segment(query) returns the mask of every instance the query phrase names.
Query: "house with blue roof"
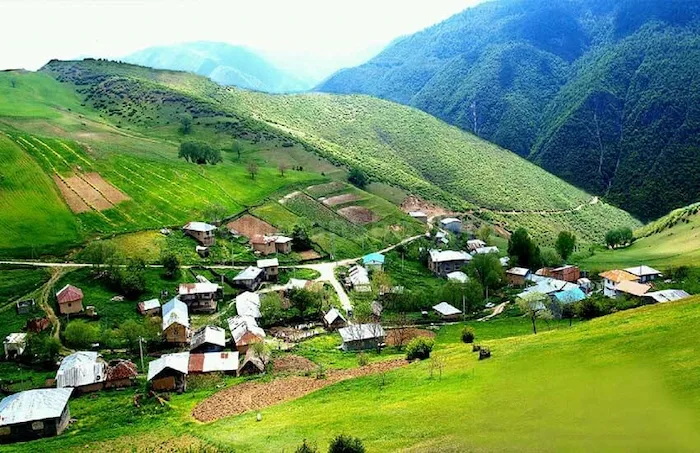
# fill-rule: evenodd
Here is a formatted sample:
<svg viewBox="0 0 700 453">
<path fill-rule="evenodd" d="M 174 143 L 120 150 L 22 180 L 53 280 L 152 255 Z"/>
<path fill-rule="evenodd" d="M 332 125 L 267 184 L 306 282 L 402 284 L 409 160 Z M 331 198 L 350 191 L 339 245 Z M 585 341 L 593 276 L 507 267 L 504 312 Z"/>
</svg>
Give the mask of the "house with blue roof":
<svg viewBox="0 0 700 453">
<path fill-rule="evenodd" d="M 364 256 L 362 259 L 364 267 L 369 270 L 382 270 L 385 260 L 385 256 L 380 253 L 376 252 Z"/>
<path fill-rule="evenodd" d="M 566 305 L 580 301 L 586 298 L 586 297 L 582 290 L 578 287 L 569 289 L 557 292 L 553 295 L 554 299 L 558 302 Z"/>
</svg>

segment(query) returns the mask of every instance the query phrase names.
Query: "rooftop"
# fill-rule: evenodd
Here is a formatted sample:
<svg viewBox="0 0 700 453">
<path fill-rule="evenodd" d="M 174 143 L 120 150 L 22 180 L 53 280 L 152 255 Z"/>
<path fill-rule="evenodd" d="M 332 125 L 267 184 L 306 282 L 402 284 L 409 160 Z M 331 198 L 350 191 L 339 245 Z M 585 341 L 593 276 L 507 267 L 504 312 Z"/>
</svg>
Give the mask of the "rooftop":
<svg viewBox="0 0 700 453">
<path fill-rule="evenodd" d="M 56 296 L 58 303 L 66 303 L 75 301 L 83 299 L 83 294 L 82 290 L 74 286 L 68 284 L 56 293 Z"/>
<path fill-rule="evenodd" d="M 339 332 L 344 342 L 358 341 L 383 337 L 386 336 L 383 327 L 379 324 L 372 324 L 365 324 L 353 325 L 339 329 Z"/>
<path fill-rule="evenodd" d="M 622 281 L 616 285 L 616 290 L 635 296 L 643 296 L 652 288 L 648 285 L 639 283 L 635 281 Z"/>
<path fill-rule="evenodd" d="M 235 344 L 238 344 L 245 334 L 249 332 L 258 337 L 265 338 L 266 335 L 263 329 L 259 327 L 254 317 L 238 315 L 227 319 L 227 321 Z"/>
<path fill-rule="evenodd" d="M 508 274 L 521 276 L 525 276 L 530 272 L 529 269 L 520 267 L 514 267 L 512 268 L 507 270 L 506 273 Z"/>
<path fill-rule="evenodd" d="M 324 316 L 324 319 L 327 324 L 331 324 L 336 321 L 339 317 L 343 322 L 347 322 L 346 319 L 339 310 L 335 308 L 331 308 Z"/>
<path fill-rule="evenodd" d="M 150 362 L 149 365 L 147 380 L 151 380 L 163 371 L 167 369 L 171 369 L 186 375 L 189 370 L 189 352 L 182 352 L 180 353 L 166 354 L 157 359 Z"/>
<path fill-rule="evenodd" d="M 179 284 L 179 295 L 186 295 L 203 294 L 214 293 L 219 290 L 219 284 L 213 283 L 206 281 L 208 282 L 185 283 Z"/>
<path fill-rule="evenodd" d="M 638 266 L 624 269 L 625 271 L 638 277 L 656 275 L 661 275 L 661 272 L 655 269 L 645 265 Z"/>
<path fill-rule="evenodd" d="M 238 370 L 239 360 L 239 352 L 215 352 L 190 354 L 189 358 L 188 371 L 191 373 L 224 372 L 233 372 Z"/>
<path fill-rule="evenodd" d="M 194 349 L 204 344 L 211 344 L 224 347 L 226 342 L 225 337 L 225 330 L 219 326 L 206 325 L 195 332 L 191 341 L 191 349 Z"/>
<path fill-rule="evenodd" d="M 73 390 L 72 388 L 59 388 L 55 389 L 39 389 L 29 390 L 13 394 L 0 401 L 0 426 L 12 425 L 16 424 L 60 417 L 66 406 Z"/>
<path fill-rule="evenodd" d="M 433 305 L 433 310 L 437 311 L 440 315 L 445 316 L 451 316 L 461 314 L 461 310 L 460 310 L 446 302 L 442 302 L 434 306 Z"/>
<path fill-rule="evenodd" d="M 459 271 L 455 271 L 446 275 L 447 279 L 450 281 L 456 281 L 462 283 L 466 283 L 468 280 L 468 276 L 463 272 Z"/>
<path fill-rule="evenodd" d="M 100 360 L 100 355 L 94 351 L 79 351 L 67 356 L 62 360 L 56 375 L 56 383 L 58 388 L 71 387 L 77 387 L 105 381 L 106 377 L 106 365 L 104 361 Z"/>
<path fill-rule="evenodd" d="M 638 277 L 626 271 L 622 270 L 611 270 L 599 274 L 600 277 L 614 282 L 619 283 L 623 281 L 637 281 Z"/>
<path fill-rule="evenodd" d="M 257 278 L 263 271 L 259 267 L 249 266 L 238 274 L 233 280 L 236 281 L 242 281 L 253 280 Z"/>
<path fill-rule="evenodd" d="M 257 267 L 262 269 L 272 267 L 278 267 L 279 265 L 279 260 L 276 258 L 273 258 L 269 259 L 265 259 L 257 260 Z"/>
<path fill-rule="evenodd" d="M 669 289 L 653 292 L 647 292 L 644 296 L 650 297 L 657 302 L 670 302 L 690 297 L 690 294 L 682 290 Z"/>
<path fill-rule="evenodd" d="M 236 311 L 239 316 L 249 316 L 255 318 L 261 318 L 260 308 L 261 304 L 260 297 L 258 294 L 250 292 L 244 292 L 236 297 L 235 304 L 236 302 Z"/>
<path fill-rule="evenodd" d="M 430 250 L 430 259 L 434 262 L 466 261 L 470 261 L 473 257 L 464 251 L 438 250 Z"/>
<path fill-rule="evenodd" d="M 160 301 L 157 299 L 152 299 L 145 301 L 140 304 L 143 308 L 143 310 L 150 310 L 158 308 L 161 306 Z"/>
<path fill-rule="evenodd" d="M 206 232 L 216 230 L 216 226 L 202 222 L 194 221 L 196 222 L 190 222 L 183 226 L 183 230 L 195 231 L 200 232 Z"/>
<path fill-rule="evenodd" d="M 167 303 L 162 306 L 162 329 L 164 330 L 172 324 L 177 323 L 189 327 L 189 317 L 187 305 L 182 302 L 177 298 L 173 298 Z"/>
<path fill-rule="evenodd" d="M 446 225 L 452 223 L 457 222 L 461 223 L 461 220 L 457 218 L 452 217 L 448 217 L 441 220 L 441 224 Z"/>
<path fill-rule="evenodd" d="M 385 260 L 385 256 L 381 253 L 375 252 L 364 256 L 362 259 L 363 260 L 363 264 L 367 265 L 368 264 L 384 264 Z"/>
</svg>

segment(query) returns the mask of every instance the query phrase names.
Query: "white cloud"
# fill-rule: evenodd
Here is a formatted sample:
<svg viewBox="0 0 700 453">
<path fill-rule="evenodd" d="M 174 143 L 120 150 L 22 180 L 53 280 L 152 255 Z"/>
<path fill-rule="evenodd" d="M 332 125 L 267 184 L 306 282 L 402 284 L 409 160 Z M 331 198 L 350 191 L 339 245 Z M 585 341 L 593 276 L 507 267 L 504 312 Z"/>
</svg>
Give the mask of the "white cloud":
<svg viewBox="0 0 700 453">
<path fill-rule="evenodd" d="M 67 59 L 85 55 L 116 58 L 149 46 L 199 40 L 221 41 L 251 47 L 283 61 L 298 58 L 306 61 L 317 60 L 319 66 L 355 64 L 396 37 L 417 31 L 477 3 L 480 0 L 434 0 L 428 1 L 374 0 L 356 0 L 352 2 L 338 2 L 330 0 L 196 0 L 4 0 L 0 6 L 4 20 L 0 32 L 0 68 L 18 68 L 36 69 L 52 58 Z"/>
</svg>

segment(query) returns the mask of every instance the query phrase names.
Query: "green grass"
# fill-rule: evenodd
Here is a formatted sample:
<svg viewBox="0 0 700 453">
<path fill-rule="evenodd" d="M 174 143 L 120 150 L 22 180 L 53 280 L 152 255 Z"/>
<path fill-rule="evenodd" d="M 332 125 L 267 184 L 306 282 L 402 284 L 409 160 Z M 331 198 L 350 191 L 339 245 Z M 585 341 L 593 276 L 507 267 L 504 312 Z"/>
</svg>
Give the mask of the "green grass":
<svg viewBox="0 0 700 453">
<path fill-rule="evenodd" d="M 693 214 L 678 221 L 671 226 L 666 226 L 659 231 L 637 240 L 627 248 L 612 250 L 599 248 L 595 249 L 593 254 L 578 260 L 578 264 L 593 271 L 636 266 L 644 264 L 657 268 L 665 269 L 671 267 L 697 265 L 700 261 L 700 215 Z"/>
<path fill-rule="evenodd" d="M 25 327 L 27 320 L 37 317 L 43 316 L 43 310 L 37 305 L 34 310 L 26 314 L 18 314 L 16 310 L 15 302 L 26 298 L 37 298 L 32 294 L 45 283 L 49 278 L 49 274 L 46 268 L 20 268 L 0 267 L 0 338 L 4 339 L 8 334 L 21 331 Z"/>
</svg>

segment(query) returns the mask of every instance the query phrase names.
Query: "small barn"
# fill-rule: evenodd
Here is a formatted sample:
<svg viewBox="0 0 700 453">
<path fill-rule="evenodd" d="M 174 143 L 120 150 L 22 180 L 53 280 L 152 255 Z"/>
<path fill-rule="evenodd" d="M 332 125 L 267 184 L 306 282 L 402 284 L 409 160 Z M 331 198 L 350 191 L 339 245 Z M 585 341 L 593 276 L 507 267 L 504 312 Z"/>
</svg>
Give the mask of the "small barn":
<svg viewBox="0 0 700 453">
<path fill-rule="evenodd" d="M 272 258 L 270 259 L 262 259 L 257 261 L 257 267 L 263 270 L 265 280 L 270 281 L 277 281 L 279 274 L 279 262 L 277 258 Z"/>
<path fill-rule="evenodd" d="M 384 346 L 385 332 L 382 326 L 376 323 L 370 323 L 368 324 L 360 324 L 352 325 L 339 329 L 340 334 L 343 342 L 340 348 L 345 351 L 371 349 Z"/>
<path fill-rule="evenodd" d="M 257 342 L 264 341 L 266 335 L 263 329 L 259 327 L 254 317 L 238 315 L 227 320 L 232 337 L 232 342 L 235 347 L 240 353 L 244 353 L 248 350 L 250 345 Z"/>
<path fill-rule="evenodd" d="M 17 314 L 28 314 L 35 310 L 36 304 L 34 299 L 30 299 L 26 300 L 16 301 L 16 308 Z"/>
<path fill-rule="evenodd" d="M 56 293 L 56 297 L 60 314 L 72 314 L 81 312 L 84 309 L 82 304 L 84 296 L 81 289 L 68 284 Z"/>
<path fill-rule="evenodd" d="M 442 302 L 432 307 L 435 312 L 444 320 L 458 320 L 463 312 L 450 304 L 446 302 Z"/>
<path fill-rule="evenodd" d="M 426 213 L 422 211 L 412 211 L 408 213 L 410 217 L 423 223 L 426 224 L 428 223 L 428 217 Z"/>
<path fill-rule="evenodd" d="M 72 388 L 60 388 L 58 389 L 37 389 L 20 392 L 9 396 L 0 401 L 0 443 L 7 443 L 32 440 L 40 438 L 60 435 L 69 424 L 70 416 L 68 402 L 73 390 Z"/>
<path fill-rule="evenodd" d="M 662 276 L 661 272 L 655 269 L 645 265 L 641 265 L 636 267 L 626 268 L 625 271 L 637 277 L 639 283 L 645 283 L 656 280 L 657 278 L 661 278 Z"/>
<path fill-rule="evenodd" d="M 277 253 L 288 254 L 292 252 L 292 247 L 293 239 L 287 236 L 277 235 L 275 238 L 275 245 Z"/>
<path fill-rule="evenodd" d="M 367 270 L 382 270 L 385 262 L 385 257 L 382 253 L 375 252 L 364 256 L 362 259 L 363 265 Z"/>
<path fill-rule="evenodd" d="M 346 319 L 339 310 L 335 308 L 332 308 L 324 315 L 323 320 L 325 327 L 329 330 L 336 330 L 346 326 L 348 321 Z"/>
<path fill-rule="evenodd" d="M 486 246 L 484 247 L 480 247 L 476 249 L 472 252 L 472 255 L 485 254 L 496 254 L 500 253 L 498 247 L 494 246 Z"/>
<path fill-rule="evenodd" d="M 187 305 L 175 298 L 162 306 L 163 317 L 162 315 L 162 333 L 164 341 L 168 343 L 179 344 L 184 344 L 189 342 L 190 336 L 190 330 L 189 315 Z"/>
<path fill-rule="evenodd" d="M 249 266 L 234 277 L 233 281 L 236 286 L 244 288 L 250 291 L 255 291 L 260 285 L 263 281 L 265 275 L 262 269 L 253 266 Z"/>
<path fill-rule="evenodd" d="M 237 315 L 251 317 L 256 319 L 261 317 L 260 309 L 261 301 L 259 294 L 248 292 L 244 292 L 236 297 L 235 304 L 236 302 L 236 309 Z"/>
<path fill-rule="evenodd" d="M 105 388 L 109 389 L 112 388 L 122 388 L 134 385 L 138 372 L 136 365 L 132 361 L 121 359 L 116 359 L 109 362 L 107 366 L 106 375 Z"/>
<path fill-rule="evenodd" d="M 486 242 L 483 241 L 479 239 L 473 239 L 467 241 L 467 247 L 470 252 L 474 252 L 478 249 L 483 248 L 487 246 Z"/>
<path fill-rule="evenodd" d="M 468 253 L 463 251 L 431 250 L 429 250 L 428 265 L 430 270 L 437 275 L 445 276 L 450 273 L 460 270 L 474 258 Z"/>
<path fill-rule="evenodd" d="M 98 391 L 103 389 L 106 380 L 107 364 L 97 352 L 93 351 L 77 351 L 62 360 L 56 375 L 56 382 L 57 388 L 73 387 L 79 394 Z"/>
<path fill-rule="evenodd" d="M 166 354 L 155 360 L 150 362 L 148 372 L 147 380 L 150 384 L 151 388 L 156 391 L 175 391 L 182 394 L 186 389 L 186 377 L 189 372 L 189 352 L 180 352 L 182 353 Z"/>
<path fill-rule="evenodd" d="M 189 374 L 200 374 L 216 372 L 228 374 L 237 374 L 239 365 L 239 352 L 218 351 L 220 352 L 190 353 L 189 360 Z"/>
<path fill-rule="evenodd" d="M 18 357 L 22 355 L 26 347 L 27 339 L 27 333 L 12 333 L 7 336 L 3 342 L 5 358 L 6 360 L 10 360 Z"/>
<path fill-rule="evenodd" d="M 356 265 L 349 269 L 348 278 L 346 284 L 354 290 L 358 292 L 371 292 L 372 290 L 370 281 L 369 276 L 367 271 L 363 266 Z"/>
<path fill-rule="evenodd" d="M 224 329 L 218 326 L 206 325 L 197 330 L 193 335 L 190 346 L 190 351 L 199 353 L 212 352 L 218 352 L 224 349 L 226 341 Z"/>
<path fill-rule="evenodd" d="M 661 303 L 677 301 L 685 298 L 690 297 L 690 294 L 682 290 L 672 289 L 667 289 L 653 292 L 649 292 L 645 294 L 645 299 L 650 303 Z"/>
<path fill-rule="evenodd" d="M 145 316 L 156 316 L 160 315 L 161 309 L 161 305 L 159 299 L 150 299 L 150 300 L 139 302 L 137 306 L 139 313 Z"/>
<path fill-rule="evenodd" d="M 276 247 L 275 243 L 274 238 L 269 236 L 263 235 L 254 235 L 250 240 L 251 245 L 254 251 L 261 253 L 263 255 L 268 255 L 276 253 Z"/>
<path fill-rule="evenodd" d="M 184 233 L 192 237 L 204 246 L 211 246 L 215 245 L 216 240 L 215 236 L 216 226 L 208 224 L 204 222 L 189 222 L 182 228 Z"/>
<path fill-rule="evenodd" d="M 530 275 L 530 270 L 526 268 L 520 267 L 514 267 L 506 270 L 506 277 L 507 281 L 510 286 L 514 286 L 521 287 L 525 285 Z"/>
</svg>

